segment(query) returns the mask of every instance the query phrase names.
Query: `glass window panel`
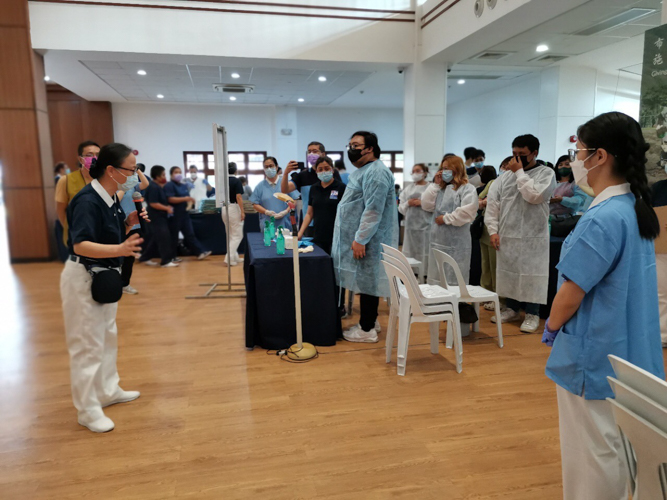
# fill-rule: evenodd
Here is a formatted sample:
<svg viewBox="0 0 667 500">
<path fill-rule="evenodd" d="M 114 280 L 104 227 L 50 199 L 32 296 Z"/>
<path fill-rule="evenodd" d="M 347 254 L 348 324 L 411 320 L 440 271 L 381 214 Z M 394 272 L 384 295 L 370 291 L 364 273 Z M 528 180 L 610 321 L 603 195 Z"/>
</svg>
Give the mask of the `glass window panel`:
<svg viewBox="0 0 667 500">
<path fill-rule="evenodd" d="M 192 165 L 196 165 L 199 169 L 203 169 L 204 167 L 204 155 L 202 154 L 186 154 L 186 163 L 188 166 Z"/>
<path fill-rule="evenodd" d="M 401 151 L 401 153 L 396 153 L 395 155 L 395 159 L 398 161 L 403 161 L 404 159 L 404 155 Z"/>
<path fill-rule="evenodd" d="M 245 162 L 245 155 L 242 153 L 229 153 L 228 156 L 228 161 L 231 162 L 235 162 L 238 164 L 236 165 L 244 164 Z"/>
<path fill-rule="evenodd" d="M 208 163 L 208 168 L 213 170 L 214 168 L 215 170 L 215 158 L 214 154 L 208 154 L 208 159 L 207 157 Z"/>
<path fill-rule="evenodd" d="M 400 185 L 398 186 L 403 186 L 404 184 L 404 174 L 402 173 L 394 173 L 395 183 L 396 184 Z"/>
<path fill-rule="evenodd" d="M 248 183 L 253 190 L 254 190 L 259 183 L 263 180 L 264 180 L 264 175 L 253 174 L 249 174 L 251 175 L 248 175 Z"/>
<path fill-rule="evenodd" d="M 262 163 L 265 159 L 265 155 L 262 153 L 249 153 L 248 158 L 248 159 L 251 164 L 254 162 L 258 162 Z"/>
<path fill-rule="evenodd" d="M 334 162 L 338 160 L 342 159 L 342 154 L 340 153 L 329 153 L 328 155 Z"/>
<path fill-rule="evenodd" d="M 215 188 L 215 175 L 207 175 L 206 178 L 210 185 L 214 188 Z"/>
<path fill-rule="evenodd" d="M 394 166 L 396 169 L 403 170 L 404 168 L 404 162 L 401 158 L 400 160 L 397 158 Z"/>
<path fill-rule="evenodd" d="M 254 171 L 259 171 L 263 170 L 263 161 L 250 161 L 249 166 L 249 170 Z"/>
</svg>

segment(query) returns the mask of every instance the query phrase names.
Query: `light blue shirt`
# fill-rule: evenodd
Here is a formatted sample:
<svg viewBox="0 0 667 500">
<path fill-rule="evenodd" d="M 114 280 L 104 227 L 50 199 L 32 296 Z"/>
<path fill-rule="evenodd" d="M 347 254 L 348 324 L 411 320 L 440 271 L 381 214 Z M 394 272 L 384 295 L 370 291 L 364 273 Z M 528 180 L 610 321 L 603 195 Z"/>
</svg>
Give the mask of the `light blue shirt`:
<svg viewBox="0 0 667 500">
<path fill-rule="evenodd" d="M 125 193 L 121 201 L 120 200 L 120 205 L 124 212 L 125 212 L 126 216 L 135 211 L 136 211 L 135 205 L 133 200 L 133 196 L 134 192 L 141 192 L 138 183 L 133 189 Z M 137 224 L 132 227 L 132 230 L 139 229 L 141 224 Z"/>
<path fill-rule="evenodd" d="M 251 203 L 259 205 L 268 210 L 279 213 L 287 209 L 288 204 L 274 197 L 274 193 L 280 193 L 281 176 L 278 176 L 274 185 L 265 179 L 259 183 L 250 196 Z M 275 223 L 277 227 L 282 226 L 291 231 L 292 227 L 290 220 L 289 213 L 281 219 L 276 219 Z M 259 214 L 260 232 L 264 229 L 265 222 L 271 218 L 263 214 Z M 294 191 L 288 195 L 296 199 L 299 195 L 299 191 Z"/>
<path fill-rule="evenodd" d="M 563 327 L 556 337 L 546 368 L 546 375 L 560 386 L 572 393 L 590 400 L 601 400 L 614 395 L 605 377 L 614 375 L 607 354 L 613 354 L 665 379 L 660 333 L 656 268 L 654 243 L 640 237 L 634 206 L 635 199 L 627 187 L 615 186 L 601 193 L 564 242 L 559 263 L 559 288 L 566 279 L 574 282 L 586 293 L 577 312 Z"/>
<path fill-rule="evenodd" d="M 585 212 L 589 207 L 593 201 L 593 197 L 590 196 L 583 191 L 580 187 L 575 185 L 572 197 L 563 197 L 561 204 L 565 207 L 570 209 L 574 213 Z"/>
</svg>

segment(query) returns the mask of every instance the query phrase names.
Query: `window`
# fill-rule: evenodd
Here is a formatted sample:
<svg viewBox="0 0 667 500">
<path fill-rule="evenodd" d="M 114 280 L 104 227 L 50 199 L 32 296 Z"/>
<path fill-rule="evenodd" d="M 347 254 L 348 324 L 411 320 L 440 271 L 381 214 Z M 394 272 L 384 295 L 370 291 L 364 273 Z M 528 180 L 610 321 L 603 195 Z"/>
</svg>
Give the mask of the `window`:
<svg viewBox="0 0 667 500">
<path fill-rule="evenodd" d="M 334 163 L 338 160 L 342 160 L 343 158 L 343 152 L 337 151 L 333 151 L 331 152 L 327 152 L 327 155 Z"/>
<path fill-rule="evenodd" d="M 254 189 L 264 178 L 263 167 L 263 163 L 267 156 L 267 152 L 228 152 L 228 161 L 236 163 L 238 168 L 236 176 L 245 176 L 248 180 L 249 185 Z M 196 165 L 213 187 L 215 187 L 215 158 L 213 152 L 207 151 L 186 151 L 183 153 L 184 165 L 186 172 L 190 165 Z"/>
<path fill-rule="evenodd" d="M 403 187 L 404 175 L 404 155 L 402 151 L 384 151 L 379 158 L 385 165 L 389 167 L 393 174 L 395 178 L 395 183 Z"/>
</svg>

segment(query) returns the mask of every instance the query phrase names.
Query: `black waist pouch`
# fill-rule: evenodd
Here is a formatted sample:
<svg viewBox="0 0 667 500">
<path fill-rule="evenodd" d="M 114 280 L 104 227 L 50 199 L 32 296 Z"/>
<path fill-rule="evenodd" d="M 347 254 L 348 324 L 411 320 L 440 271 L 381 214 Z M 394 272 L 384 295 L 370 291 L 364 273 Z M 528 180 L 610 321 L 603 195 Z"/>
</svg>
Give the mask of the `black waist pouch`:
<svg viewBox="0 0 667 500">
<path fill-rule="evenodd" d="M 121 275 L 116 269 L 96 266 L 85 266 L 92 277 L 91 291 L 93 299 L 98 303 L 105 304 L 116 303 L 121 299 L 123 286 Z"/>
</svg>

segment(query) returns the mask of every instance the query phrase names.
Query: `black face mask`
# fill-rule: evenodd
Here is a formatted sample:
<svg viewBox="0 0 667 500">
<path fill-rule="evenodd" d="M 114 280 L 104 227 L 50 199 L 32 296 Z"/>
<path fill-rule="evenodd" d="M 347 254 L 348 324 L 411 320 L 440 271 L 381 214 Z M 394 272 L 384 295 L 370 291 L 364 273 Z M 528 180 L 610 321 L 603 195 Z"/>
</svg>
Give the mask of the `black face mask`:
<svg viewBox="0 0 667 500">
<path fill-rule="evenodd" d="M 527 155 L 520 155 L 522 156 L 518 156 L 518 157 L 522 164 L 522 167 L 525 168 L 530 164 L 530 162 Z"/>
<path fill-rule="evenodd" d="M 363 155 L 362 153 L 363 149 L 349 149 L 347 152 L 348 158 L 352 163 L 356 163 Z"/>
<path fill-rule="evenodd" d="M 562 167 L 558 169 L 558 172 L 561 177 L 567 177 L 571 176 L 572 170 L 571 168 L 567 167 Z"/>
</svg>

